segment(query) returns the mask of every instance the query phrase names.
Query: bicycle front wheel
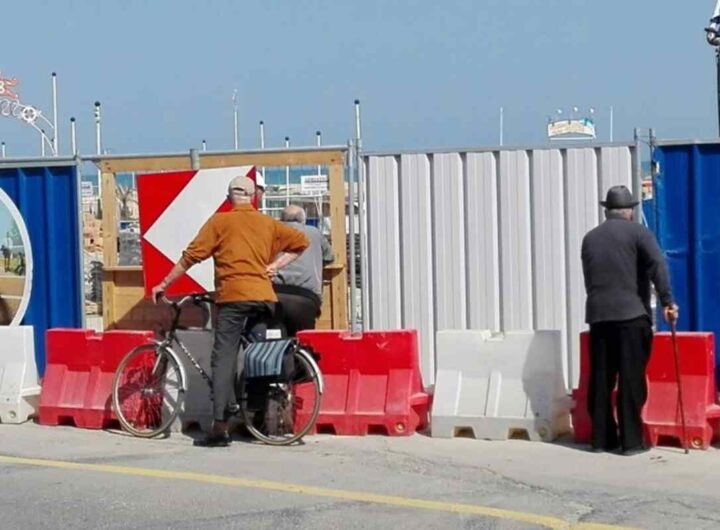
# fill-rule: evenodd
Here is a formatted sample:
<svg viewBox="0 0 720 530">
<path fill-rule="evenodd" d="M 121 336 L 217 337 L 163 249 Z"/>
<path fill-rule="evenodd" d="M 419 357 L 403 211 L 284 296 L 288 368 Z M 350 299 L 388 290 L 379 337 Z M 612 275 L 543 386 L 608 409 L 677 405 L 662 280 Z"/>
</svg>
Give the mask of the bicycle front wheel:
<svg viewBox="0 0 720 530">
<path fill-rule="evenodd" d="M 174 356 L 161 345 L 148 344 L 137 347 L 126 355 L 119 365 L 114 376 L 112 397 L 114 410 L 123 429 L 133 435 L 139 437 L 150 438 L 164 433 L 176 418 L 183 404 L 185 383 L 182 372 Z"/>
<path fill-rule="evenodd" d="M 307 351 L 296 347 L 293 352 L 293 372 L 286 382 L 269 382 L 258 384 L 241 378 L 240 384 L 241 408 L 246 427 L 252 436 L 264 443 L 271 445 L 288 445 L 298 441 L 312 429 L 319 415 L 321 400 L 321 376 Z"/>
</svg>

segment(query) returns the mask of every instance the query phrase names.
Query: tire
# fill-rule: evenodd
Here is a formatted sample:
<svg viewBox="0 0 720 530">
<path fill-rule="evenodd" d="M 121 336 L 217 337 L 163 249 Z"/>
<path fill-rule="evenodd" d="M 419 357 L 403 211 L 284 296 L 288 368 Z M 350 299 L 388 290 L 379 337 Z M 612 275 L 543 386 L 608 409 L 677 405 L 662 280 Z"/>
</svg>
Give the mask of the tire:
<svg viewBox="0 0 720 530">
<path fill-rule="evenodd" d="M 174 355 L 166 348 L 158 344 L 147 344 L 135 348 L 122 359 L 115 373 L 112 392 L 113 408 L 123 429 L 136 437 L 151 438 L 165 433 L 178 415 L 183 403 L 185 395 L 184 391 L 185 385 L 184 375 Z"/>
<path fill-rule="evenodd" d="M 254 438 L 266 444 L 279 446 L 292 444 L 301 440 L 314 426 L 320 410 L 322 391 L 321 374 L 317 371 L 317 366 L 310 354 L 301 348 L 295 347 L 293 351 L 294 361 L 294 371 L 288 383 L 268 383 L 266 393 L 263 397 L 261 408 L 257 410 L 248 397 L 248 382 L 242 377 L 239 383 L 239 392 L 242 415 L 247 429 Z M 271 417 L 280 418 L 280 420 L 269 421 Z M 303 421 L 300 426 L 297 421 Z M 292 427 L 287 426 L 291 421 Z"/>
</svg>

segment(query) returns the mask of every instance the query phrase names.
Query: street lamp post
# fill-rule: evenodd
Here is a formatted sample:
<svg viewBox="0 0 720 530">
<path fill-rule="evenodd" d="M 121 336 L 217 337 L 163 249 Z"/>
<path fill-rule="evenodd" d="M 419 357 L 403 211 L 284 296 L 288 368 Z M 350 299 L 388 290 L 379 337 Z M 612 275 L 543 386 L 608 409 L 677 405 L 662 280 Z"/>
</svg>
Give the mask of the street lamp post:
<svg viewBox="0 0 720 530">
<path fill-rule="evenodd" d="M 716 61 L 716 94 L 718 118 L 718 123 L 719 133 L 720 135 L 720 0 L 717 0 L 714 10 L 713 15 L 711 16 L 709 25 L 705 29 L 706 35 L 706 39 L 709 45 L 715 47 Z"/>
</svg>

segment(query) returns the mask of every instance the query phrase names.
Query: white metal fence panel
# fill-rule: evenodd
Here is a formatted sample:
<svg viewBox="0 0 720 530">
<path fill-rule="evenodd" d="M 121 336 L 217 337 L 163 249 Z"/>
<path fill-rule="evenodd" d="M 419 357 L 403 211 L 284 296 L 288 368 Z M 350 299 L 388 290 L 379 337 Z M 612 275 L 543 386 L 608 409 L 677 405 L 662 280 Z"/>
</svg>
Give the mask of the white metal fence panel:
<svg viewBox="0 0 720 530">
<path fill-rule="evenodd" d="M 504 151 L 500 153 L 499 193 L 500 211 L 500 263 L 502 322 L 502 329 L 509 331 L 533 330 L 532 310 L 532 274 L 530 190 L 529 164 L 528 153 L 524 151 Z"/>
<path fill-rule="evenodd" d="M 424 385 L 434 385 L 435 333 L 445 329 L 487 329 L 503 331 L 543 329 L 558 329 L 563 332 L 564 368 L 567 386 L 577 385 L 579 334 L 584 327 L 584 286 L 580 256 L 581 241 L 585 233 L 600 222 L 602 211 L 598 203 L 610 185 L 627 184 L 639 196 L 639 176 L 635 174 L 635 145 L 616 145 L 605 147 L 522 149 L 507 151 L 420 153 L 366 156 L 369 277 L 363 292 L 370 313 L 368 322 L 373 329 L 405 327 L 419 329 Z"/>
<path fill-rule="evenodd" d="M 372 237 L 372 251 L 368 250 L 369 264 L 368 282 L 376 293 L 382 293 L 382 296 L 373 295 L 370 310 L 370 325 L 376 329 L 398 329 L 402 327 L 401 312 L 400 238 L 399 220 L 400 215 L 400 200 L 397 159 L 393 156 L 372 158 L 368 166 L 367 184 L 368 202 L 373 202 L 373 207 L 368 209 L 368 232 L 382 237 Z"/>
<path fill-rule="evenodd" d="M 498 219 L 498 203 L 497 160 L 494 153 L 469 153 L 466 157 L 466 250 L 468 322 L 468 329 L 487 330 L 500 331 L 500 279 Z"/>
<path fill-rule="evenodd" d="M 466 329 L 466 322 L 465 241 L 463 164 L 459 153 L 434 155 L 433 160 L 433 220 L 435 279 L 435 316 L 438 329 Z"/>
<path fill-rule="evenodd" d="M 586 232 L 599 223 L 597 158 L 595 149 L 573 149 L 566 154 L 566 249 L 567 271 L 567 309 L 566 330 L 571 358 L 568 363 L 573 366 L 576 353 L 579 349 L 579 333 L 584 327 L 585 291 L 580 254 L 582 240 Z M 571 370 L 570 381 L 574 383 L 579 375 L 578 370 Z"/>
<path fill-rule="evenodd" d="M 424 377 L 428 377 L 435 372 L 434 356 L 435 346 L 434 340 L 433 263 L 432 240 L 432 195 L 430 161 L 425 154 L 418 155 L 402 155 L 400 166 L 401 241 L 402 283 L 402 320 L 404 328 L 413 328 L 418 330 L 421 353 L 421 367 Z M 423 383 L 427 386 L 431 384 L 431 379 L 426 379 Z"/>
<path fill-rule="evenodd" d="M 565 216 L 565 205 L 562 156 L 558 150 L 534 151 L 532 160 L 533 236 L 534 259 L 533 263 L 534 307 L 534 324 L 537 329 L 560 329 L 564 328 L 566 313 Z"/>
</svg>

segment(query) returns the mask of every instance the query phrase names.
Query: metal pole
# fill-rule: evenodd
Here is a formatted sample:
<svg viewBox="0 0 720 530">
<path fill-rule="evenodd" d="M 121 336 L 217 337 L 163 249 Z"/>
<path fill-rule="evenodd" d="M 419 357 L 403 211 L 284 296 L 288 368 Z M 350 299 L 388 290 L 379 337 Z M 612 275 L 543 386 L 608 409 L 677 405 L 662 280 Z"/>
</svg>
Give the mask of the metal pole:
<svg viewBox="0 0 720 530">
<path fill-rule="evenodd" d="M 504 108 L 500 106 L 500 146 L 503 146 L 504 142 Z"/>
<path fill-rule="evenodd" d="M 0 143 L 0 154 L 2 158 L 6 158 L 6 145 L 4 141 Z"/>
<path fill-rule="evenodd" d="M 632 186 L 633 191 L 636 196 L 641 197 L 642 195 L 642 168 L 641 163 L 642 155 L 641 153 L 642 145 L 640 141 L 640 129 L 635 127 L 633 132 L 635 151 L 635 155 L 633 159 Z M 640 200 L 640 204 L 636 207 L 635 219 L 641 222 L 643 217 L 642 200 Z M 604 192 L 608 190 L 603 190 Z"/>
<path fill-rule="evenodd" d="M 290 167 L 286 165 L 286 206 L 290 205 Z M 285 147 L 289 149 L 290 143 L 290 139 L 287 135 L 285 138 Z"/>
<path fill-rule="evenodd" d="M 57 77 L 55 72 L 52 72 L 52 86 L 53 108 L 53 129 L 54 129 L 53 146 L 54 156 L 59 156 L 58 139 L 59 132 L 58 127 L 58 109 L 57 86 Z"/>
<path fill-rule="evenodd" d="M 259 123 L 260 147 L 261 149 L 265 149 L 265 130 L 264 121 L 260 120 Z M 263 212 L 266 211 L 267 203 L 266 194 L 263 192 L 261 202 L 261 208 Z M 262 177 L 265 184 L 265 191 L 267 191 L 267 182 L 265 179 L 265 167 L 262 167 L 261 170 Z"/>
<path fill-rule="evenodd" d="M 610 107 L 610 128 L 609 126 L 610 132 L 610 142 L 614 142 L 614 109 L 612 105 Z"/>
<path fill-rule="evenodd" d="M 316 144 L 319 148 L 322 144 L 322 138 L 321 131 L 317 130 L 319 131 L 316 131 Z M 321 165 L 317 165 L 317 176 L 321 178 Z"/>
<path fill-rule="evenodd" d="M 76 121 L 74 117 L 70 117 L 71 131 L 71 151 L 73 156 L 77 156 L 78 153 L 77 144 Z"/>
<path fill-rule="evenodd" d="M 199 170 L 200 168 L 200 158 L 197 149 L 191 148 L 190 150 L 191 168 L 194 170 Z"/>
<path fill-rule="evenodd" d="M 717 85 L 716 90 L 717 94 L 718 114 L 718 119 L 719 135 L 720 133 L 720 47 L 716 47 L 716 69 Z"/>
<path fill-rule="evenodd" d="M 41 129 L 41 135 L 40 133 L 41 143 L 41 156 L 44 157 L 46 156 L 45 140 L 46 136 L 45 131 L 44 129 Z"/>
<path fill-rule="evenodd" d="M 349 140 L 348 145 L 347 179 L 348 183 L 347 207 L 346 210 L 348 218 L 348 234 L 346 238 L 348 249 L 349 274 L 350 322 L 350 328 L 353 333 L 357 332 L 357 328 L 356 279 L 357 273 L 356 269 L 355 246 L 355 211 L 354 204 L 355 200 L 354 187 L 356 172 L 355 164 L 357 159 L 356 154 L 357 147 L 354 140 Z M 334 245 L 339 245 L 343 242 L 333 242 Z"/>
<path fill-rule="evenodd" d="M 369 283 L 368 278 L 369 274 L 368 253 L 367 228 L 367 200 L 366 196 L 367 186 L 365 168 L 362 157 L 362 139 L 360 123 L 360 111 L 359 102 L 357 102 L 356 109 L 357 114 L 356 127 L 356 132 L 359 137 L 357 150 L 359 179 L 358 186 L 359 222 L 360 254 L 360 279 L 361 305 L 361 322 L 363 330 L 367 330 L 370 324 L 369 293 L 368 289 Z"/>
<path fill-rule="evenodd" d="M 361 153 L 362 147 L 361 116 L 360 102 L 357 98 L 354 102 L 355 112 L 355 148 L 351 155 L 355 156 L 355 173 L 349 189 L 351 203 L 350 218 L 350 229 L 352 234 L 351 243 L 351 261 L 350 268 L 351 280 L 353 287 L 351 301 L 351 312 L 353 316 L 353 324 L 352 329 L 356 330 L 356 301 L 354 288 L 356 284 L 358 275 L 355 257 L 355 190 L 357 189 L 358 216 L 360 248 L 360 281 L 361 297 L 365 297 L 363 291 L 367 285 L 364 275 L 366 270 L 365 261 L 365 203 L 363 185 L 363 177 Z M 360 319 L 362 332 L 367 329 L 366 314 L 364 310 L 364 304 L 361 304 Z"/>
<path fill-rule="evenodd" d="M 239 149 L 239 141 L 238 120 L 238 116 L 237 97 L 236 99 L 237 93 L 237 89 L 235 89 L 232 100 L 233 102 L 234 131 L 234 149 L 237 150 Z"/>
<path fill-rule="evenodd" d="M 207 145 L 206 140 L 203 139 L 202 142 L 202 150 L 203 152 L 207 151 Z"/>
<path fill-rule="evenodd" d="M 94 110 L 96 141 L 96 152 L 98 155 L 102 154 L 101 122 L 101 105 L 99 101 L 96 100 Z M 98 196 L 102 199 L 102 174 L 100 168 L 98 164 L 97 172 L 98 190 Z"/>
</svg>

